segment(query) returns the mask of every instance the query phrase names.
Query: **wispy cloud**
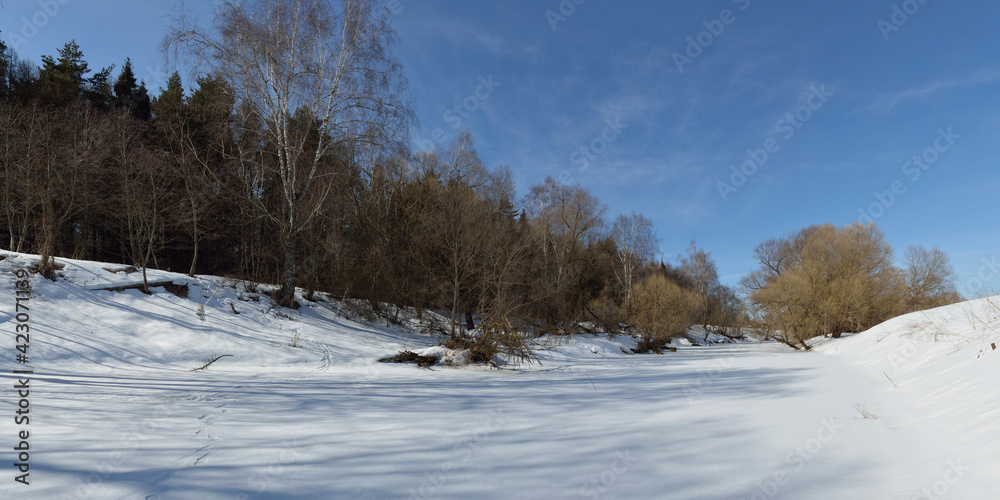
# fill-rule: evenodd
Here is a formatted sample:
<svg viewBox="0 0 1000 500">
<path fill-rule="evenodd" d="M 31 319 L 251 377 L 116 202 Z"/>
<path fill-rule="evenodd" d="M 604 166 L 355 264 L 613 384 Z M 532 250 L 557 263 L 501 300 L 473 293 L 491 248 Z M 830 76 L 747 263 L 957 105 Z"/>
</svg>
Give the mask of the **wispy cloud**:
<svg viewBox="0 0 1000 500">
<path fill-rule="evenodd" d="M 456 21 L 434 21 L 425 23 L 431 29 L 431 33 L 435 33 L 447 39 L 451 42 L 459 46 L 464 46 L 471 42 L 483 45 L 491 54 L 496 55 L 501 54 L 505 47 L 506 41 L 505 37 L 493 35 L 483 30 L 464 21 L 460 22 Z"/>
<path fill-rule="evenodd" d="M 990 84 L 1000 81 L 1000 69 L 992 69 L 978 71 L 960 79 L 942 80 L 936 81 L 919 86 L 892 92 L 880 93 L 866 106 L 860 108 L 854 112 L 864 111 L 884 113 L 890 111 L 896 106 L 909 101 L 918 101 L 927 99 L 942 92 L 952 89 Z"/>
</svg>

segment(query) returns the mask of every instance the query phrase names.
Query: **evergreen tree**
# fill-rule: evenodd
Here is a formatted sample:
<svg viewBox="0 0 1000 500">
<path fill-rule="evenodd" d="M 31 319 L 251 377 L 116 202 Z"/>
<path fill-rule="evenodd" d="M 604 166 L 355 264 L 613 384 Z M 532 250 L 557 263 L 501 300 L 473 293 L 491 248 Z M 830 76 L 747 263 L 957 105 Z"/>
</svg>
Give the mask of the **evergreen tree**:
<svg viewBox="0 0 1000 500">
<path fill-rule="evenodd" d="M 74 40 L 67 43 L 60 51 L 57 59 L 47 55 L 42 56 L 43 64 L 39 73 L 39 96 L 43 103 L 55 105 L 66 105 L 73 101 L 81 98 L 85 90 L 85 76 L 90 70 L 81 49 Z"/>
<path fill-rule="evenodd" d="M 131 60 L 127 58 L 120 74 L 113 88 L 116 107 L 126 108 L 131 116 L 144 121 L 150 119 L 151 109 L 151 105 L 147 90 L 144 82 L 138 83 L 132 67 Z"/>
<path fill-rule="evenodd" d="M 167 88 L 163 90 L 159 96 L 154 99 L 151 104 L 151 109 L 154 115 L 158 117 L 166 113 L 178 112 L 184 105 L 184 92 L 180 75 L 175 71 L 169 78 L 167 82 Z"/>
<path fill-rule="evenodd" d="M 87 98 L 98 110 L 107 111 L 111 106 L 113 100 L 112 89 L 110 82 L 110 76 L 114 66 L 112 65 L 101 70 L 88 79 L 88 89 L 84 92 Z"/>
<path fill-rule="evenodd" d="M 10 92 L 9 80 L 10 66 L 9 55 L 8 57 L 7 47 L 0 37 L 0 99 L 4 99 L 8 97 Z"/>
</svg>

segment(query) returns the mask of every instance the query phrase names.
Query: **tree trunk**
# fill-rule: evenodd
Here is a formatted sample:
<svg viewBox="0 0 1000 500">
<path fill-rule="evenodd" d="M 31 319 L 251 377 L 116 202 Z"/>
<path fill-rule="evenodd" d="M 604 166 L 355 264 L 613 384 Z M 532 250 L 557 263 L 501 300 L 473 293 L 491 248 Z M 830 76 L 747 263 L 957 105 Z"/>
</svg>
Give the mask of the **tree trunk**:
<svg viewBox="0 0 1000 500">
<path fill-rule="evenodd" d="M 450 318 L 450 326 L 451 330 L 450 334 L 453 339 L 455 338 L 456 328 L 456 318 L 458 309 L 459 295 L 459 270 L 457 264 L 453 264 L 453 296 L 451 313 Z"/>
<path fill-rule="evenodd" d="M 289 235 L 284 243 L 284 266 L 281 287 L 278 292 L 277 297 L 277 301 L 280 306 L 292 308 L 295 300 L 296 278 L 296 251 L 295 238 Z"/>
<path fill-rule="evenodd" d="M 467 330 L 470 331 L 474 329 L 475 327 L 473 317 L 473 315 L 471 311 L 466 311 L 465 315 L 466 323 Z"/>
<path fill-rule="evenodd" d="M 194 277 L 196 272 L 196 267 L 198 259 L 199 247 L 199 230 L 197 212 L 194 200 L 191 200 L 192 210 L 192 228 L 193 250 L 193 254 L 189 271 L 189 276 Z"/>
</svg>

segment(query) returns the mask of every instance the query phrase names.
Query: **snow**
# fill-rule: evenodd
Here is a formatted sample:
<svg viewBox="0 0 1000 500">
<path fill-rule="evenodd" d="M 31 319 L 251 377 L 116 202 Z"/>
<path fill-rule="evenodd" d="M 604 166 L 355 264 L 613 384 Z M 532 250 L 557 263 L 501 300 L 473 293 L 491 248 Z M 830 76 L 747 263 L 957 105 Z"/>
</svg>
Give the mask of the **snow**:
<svg viewBox="0 0 1000 500">
<path fill-rule="evenodd" d="M 92 499 L 339 498 L 902 498 L 994 498 L 1000 469 L 995 423 L 1000 412 L 1000 353 L 988 346 L 1000 341 L 997 299 L 984 299 L 897 318 L 861 334 L 819 341 L 813 352 L 797 352 L 771 341 L 695 345 L 681 340 L 665 355 L 629 355 L 634 339 L 596 335 L 539 338 L 541 364 L 509 366 L 499 370 L 479 365 L 418 367 L 376 362 L 403 350 L 462 359 L 461 354 L 436 346 L 442 337 L 348 320 L 339 304 L 322 301 L 291 311 L 273 307 L 268 297 L 231 280 L 149 271 L 149 280 L 189 284 L 189 299 L 156 288 L 153 295 L 92 289 L 136 283 L 136 274 L 110 273 L 107 264 L 59 259 L 66 266 L 58 283 L 33 277 L 31 357 L 31 485 L 16 484 L 10 465 L 0 486 L 0 498 Z M 5 335 L 6 366 L 0 391 L 0 444 L 13 447 L 18 429 L 12 419 L 17 401 L 13 335 Z M 4 252 L 0 268 L 0 318 L 5 332 L 13 331 L 13 267 L 30 264 L 38 257 Z M 704 344 L 704 332 L 692 331 L 692 340 Z M 203 371 L 190 371 L 228 353 Z"/>
</svg>

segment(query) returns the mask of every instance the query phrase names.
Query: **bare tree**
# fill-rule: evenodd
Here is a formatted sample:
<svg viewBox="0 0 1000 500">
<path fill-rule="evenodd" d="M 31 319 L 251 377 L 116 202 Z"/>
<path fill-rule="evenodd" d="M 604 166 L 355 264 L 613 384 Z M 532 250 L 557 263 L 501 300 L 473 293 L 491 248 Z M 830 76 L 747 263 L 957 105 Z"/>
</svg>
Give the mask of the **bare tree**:
<svg viewBox="0 0 1000 500">
<path fill-rule="evenodd" d="M 579 186 L 562 185 L 550 177 L 542 183 L 534 186 L 523 201 L 523 207 L 532 222 L 530 238 L 536 254 L 537 268 L 533 278 L 533 289 L 535 300 L 543 303 L 543 315 L 553 330 L 564 330 L 562 323 L 572 318 L 558 318 L 559 312 L 567 313 L 575 308 L 582 308 L 586 303 L 575 304 L 580 298 L 580 283 L 584 254 L 587 247 L 601 236 L 600 231 L 605 225 L 604 216 L 608 208 L 598 198 Z"/>
<path fill-rule="evenodd" d="M 426 242 L 422 260 L 429 266 L 429 273 L 446 278 L 447 284 L 447 303 L 451 313 L 450 327 L 452 338 L 456 336 L 457 317 L 462 308 L 471 306 L 468 292 L 473 286 L 472 282 L 478 271 L 476 266 L 487 241 L 484 232 L 488 229 L 489 213 L 479 194 L 489 180 L 488 172 L 475 151 L 471 136 L 466 133 L 457 138 L 441 155 L 423 154 L 420 159 L 421 175 L 427 185 L 426 200 L 420 219 L 422 237 Z"/>
<path fill-rule="evenodd" d="M 709 314 L 709 302 L 712 295 L 720 285 L 716 266 L 709 253 L 697 247 L 696 242 L 692 240 L 687 251 L 687 256 L 679 257 L 682 272 L 694 286 L 696 292 L 701 298 L 701 312 L 699 320 L 706 328 Z"/>
<path fill-rule="evenodd" d="M 185 14 L 180 15 L 164 41 L 164 49 L 185 49 L 199 63 L 207 63 L 215 74 L 226 76 L 245 127 L 262 126 L 266 146 L 245 151 L 244 161 L 252 179 L 277 178 L 279 204 L 270 204 L 258 198 L 257 208 L 278 227 L 283 254 L 283 267 L 278 301 L 284 305 L 293 304 L 296 283 L 297 237 L 318 214 L 334 180 L 324 168 L 324 157 L 341 146 L 362 142 L 383 145 L 396 135 L 410 116 L 405 99 L 405 79 L 391 49 L 397 39 L 386 12 L 373 0 L 250 0 L 224 2 L 217 10 L 212 31 L 191 24 Z M 294 124 L 300 114 L 315 120 L 313 130 L 302 130 Z M 266 154 L 275 161 L 263 161 Z"/>
<path fill-rule="evenodd" d="M 30 126 L 40 133 L 38 141 L 33 141 L 33 150 L 28 152 L 31 174 L 36 180 L 33 192 L 39 198 L 41 225 L 38 246 L 41 258 L 38 267 L 39 272 L 50 279 L 55 279 L 54 255 L 60 240 L 59 236 L 75 217 L 93 202 L 88 187 L 106 153 L 104 143 L 107 136 L 106 127 L 95 110 L 85 103 L 76 103 L 54 112 L 36 105 L 29 108 L 24 118 L 38 122 Z"/>
<path fill-rule="evenodd" d="M 928 250 L 922 246 L 909 246 L 904 254 L 905 282 L 909 297 L 910 309 L 921 309 L 929 306 L 944 305 L 958 296 L 955 286 L 955 280 L 956 274 L 947 254 L 936 247 Z"/>
<path fill-rule="evenodd" d="M 128 244 L 129 255 L 134 265 L 143 269 L 143 291 L 149 294 L 147 274 L 147 269 L 154 256 L 162 224 L 163 198 L 166 192 L 165 180 L 166 170 L 162 155 L 158 151 L 142 147 L 143 123 L 129 115 L 128 110 L 121 110 L 111 117 L 110 149 L 109 162 L 115 189 L 115 204 L 105 205 L 111 219 L 117 219 L 121 227 L 122 237 Z"/>
<path fill-rule="evenodd" d="M 652 222 L 643 216 L 633 212 L 628 215 L 619 215 L 612 227 L 611 236 L 616 246 L 616 261 L 615 274 L 618 281 L 620 291 L 624 299 L 624 306 L 626 317 L 630 317 L 632 293 L 636 271 L 654 257 L 657 251 L 658 241 L 655 235 Z"/>
<path fill-rule="evenodd" d="M 38 197 L 32 194 L 36 176 L 29 174 L 29 158 L 32 151 L 37 151 L 36 143 L 44 137 L 45 121 L 41 120 L 31 112 L 12 103 L 0 101 L 0 209 L 3 213 L 8 239 L 8 249 L 17 252 L 23 252 L 29 236 L 32 216 L 39 204 Z"/>
</svg>

